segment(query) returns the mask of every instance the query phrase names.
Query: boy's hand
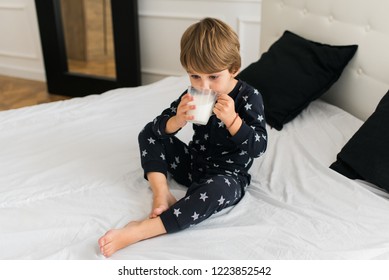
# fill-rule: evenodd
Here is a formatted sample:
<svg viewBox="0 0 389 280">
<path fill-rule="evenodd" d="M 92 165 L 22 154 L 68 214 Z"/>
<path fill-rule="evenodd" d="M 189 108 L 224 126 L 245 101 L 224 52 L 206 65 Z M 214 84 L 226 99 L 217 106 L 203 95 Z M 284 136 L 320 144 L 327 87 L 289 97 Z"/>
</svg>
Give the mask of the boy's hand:
<svg viewBox="0 0 389 280">
<path fill-rule="evenodd" d="M 235 106 L 234 100 L 227 94 L 219 94 L 215 105 L 213 111 L 218 118 L 228 127 L 231 125 L 235 118 L 236 117 Z"/>
<path fill-rule="evenodd" d="M 193 101 L 193 97 L 191 94 L 187 93 L 182 97 L 177 109 L 176 115 L 170 118 L 167 123 L 166 128 L 166 133 L 173 133 L 175 132 L 186 125 L 188 120 L 193 120 L 194 116 L 185 114 L 190 110 L 191 110 L 195 109 L 195 105 L 191 105 L 187 103 Z"/>
</svg>

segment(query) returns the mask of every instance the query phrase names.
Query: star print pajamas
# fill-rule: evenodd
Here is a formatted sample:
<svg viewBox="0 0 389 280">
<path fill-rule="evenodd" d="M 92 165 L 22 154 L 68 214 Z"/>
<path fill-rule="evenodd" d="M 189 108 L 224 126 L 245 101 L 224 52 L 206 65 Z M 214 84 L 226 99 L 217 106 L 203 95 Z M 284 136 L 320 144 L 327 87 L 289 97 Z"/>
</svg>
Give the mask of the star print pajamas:
<svg viewBox="0 0 389 280">
<path fill-rule="evenodd" d="M 239 79 L 237 84 L 229 95 L 235 102 L 235 110 L 243 120 L 242 126 L 234 136 L 230 135 L 223 122 L 213 114 L 206 125 L 193 125 L 194 134 L 189 144 L 184 143 L 173 134 L 166 134 L 165 129 L 168 119 L 176 114 L 176 110 L 181 98 L 185 92 L 166 109 L 152 122 L 148 123 L 139 135 L 139 142 L 141 157 L 141 164 L 145 174 L 145 179 L 148 172 L 160 172 L 167 176 L 168 172 L 174 180 L 188 188 L 186 195 L 159 216 L 162 221 L 168 233 L 175 232 L 199 223 L 215 213 L 227 207 L 237 204 L 243 196 L 245 189 L 250 183 L 251 176 L 247 173 L 255 158 L 260 156 L 265 152 L 267 144 L 267 137 L 262 96 L 258 91 Z"/>
</svg>

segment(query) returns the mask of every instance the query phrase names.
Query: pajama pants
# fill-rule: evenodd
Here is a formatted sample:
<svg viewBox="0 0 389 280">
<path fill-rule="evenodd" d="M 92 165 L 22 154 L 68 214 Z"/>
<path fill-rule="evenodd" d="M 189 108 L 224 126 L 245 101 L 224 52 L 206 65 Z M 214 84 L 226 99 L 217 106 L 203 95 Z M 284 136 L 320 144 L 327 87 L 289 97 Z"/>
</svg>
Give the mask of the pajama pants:
<svg viewBox="0 0 389 280">
<path fill-rule="evenodd" d="M 207 167 L 196 165 L 196 156 L 185 143 L 174 136 L 169 137 L 165 139 L 157 139 L 152 132 L 152 123 L 148 123 L 138 136 L 141 156 L 141 164 L 144 171 L 145 179 L 148 172 L 159 172 L 165 174 L 169 173 L 176 182 L 188 188 L 186 195 L 164 212 L 160 216 L 165 228 L 168 233 L 176 232 L 197 224 L 223 209 L 238 203 L 244 193 L 244 185 L 238 177 L 227 174 L 222 170 L 215 172 L 214 168 L 211 172 L 207 172 Z"/>
</svg>

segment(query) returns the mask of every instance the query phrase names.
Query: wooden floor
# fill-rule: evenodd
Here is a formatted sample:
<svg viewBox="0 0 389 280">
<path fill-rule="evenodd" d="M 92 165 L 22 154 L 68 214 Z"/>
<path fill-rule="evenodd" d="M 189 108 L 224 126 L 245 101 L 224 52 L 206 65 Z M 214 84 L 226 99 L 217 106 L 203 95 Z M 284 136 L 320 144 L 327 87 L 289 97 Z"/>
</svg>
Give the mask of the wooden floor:
<svg viewBox="0 0 389 280">
<path fill-rule="evenodd" d="M 49 94 L 47 91 L 45 82 L 36 81 L 4 76 L 0 76 L 0 110 L 6 110 L 13 109 L 44 103 L 67 99 L 70 97 Z"/>
</svg>

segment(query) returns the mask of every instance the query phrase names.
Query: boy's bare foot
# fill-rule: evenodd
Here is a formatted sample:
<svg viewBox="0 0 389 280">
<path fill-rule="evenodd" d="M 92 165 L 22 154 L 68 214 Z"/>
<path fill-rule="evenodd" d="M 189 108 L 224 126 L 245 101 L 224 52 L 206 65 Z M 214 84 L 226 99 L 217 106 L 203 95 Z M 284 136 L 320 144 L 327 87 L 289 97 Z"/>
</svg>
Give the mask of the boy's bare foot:
<svg viewBox="0 0 389 280">
<path fill-rule="evenodd" d="M 114 229 L 110 230 L 103 236 L 98 240 L 99 247 L 102 254 L 106 257 L 110 257 L 114 253 L 119 250 L 142 240 L 157 236 L 166 233 L 164 226 L 160 218 L 159 217 L 154 219 L 147 219 L 143 221 L 136 221 L 128 223 L 126 226 L 120 229 Z"/>
<path fill-rule="evenodd" d="M 162 214 L 165 211 L 178 200 L 169 192 L 165 194 L 155 194 L 154 193 L 153 200 L 152 210 L 149 216 L 149 218 L 155 218 Z"/>
</svg>

